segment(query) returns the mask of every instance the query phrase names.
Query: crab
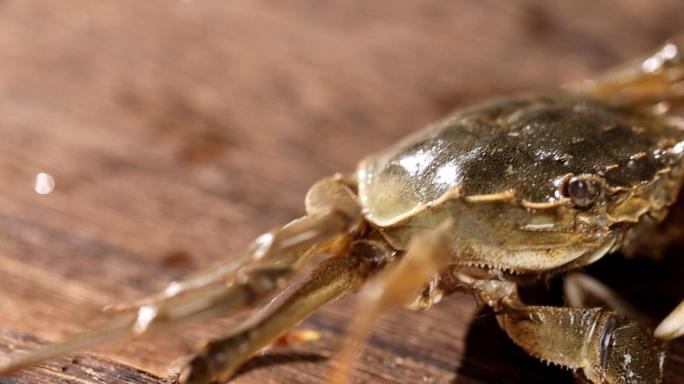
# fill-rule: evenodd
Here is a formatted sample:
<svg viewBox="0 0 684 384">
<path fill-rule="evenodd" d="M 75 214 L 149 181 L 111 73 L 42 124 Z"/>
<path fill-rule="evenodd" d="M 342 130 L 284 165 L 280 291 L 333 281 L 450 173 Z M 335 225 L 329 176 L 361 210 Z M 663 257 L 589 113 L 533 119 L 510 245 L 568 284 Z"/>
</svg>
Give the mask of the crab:
<svg viewBox="0 0 684 384">
<path fill-rule="evenodd" d="M 129 305 L 115 307 L 113 321 L 93 331 L 0 360 L 0 373 L 6 374 L 42 361 L 118 338 L 162 330 L 190 321 L 249 310 L 255 312 L 228 336 L 209 342 L 179 370 L 176 380 L 184 384 L 205 384 L 229 380 L 244 361 L 278 340 L 320 306 L 349 293 L 359 292 L 357 311 L 330 382 L 347 383 L 353 359 L 374 322 L 387 309 L 402 305 L 417 310 L 427 309 L 449 293 L 468 292 L 493 309 L 498 323 L 514 343 L 538 359 L 574 370 L 579 379 L 593 383 L 660 383 L 665 355 L 664 342 L 684 334 L 684 301 L 653 330 L 612 289 L 576 271 L 613 252 L 652 253 L 677 237 L 679 231 L 659 232 L 670 208 L 675 204 L 684 178 L 684 120 L 669 112 L 684 99 L 684 38 L 670 40 L 641 62 L 558 93 L 521 95 L 487 102 L 455 113 L 379 153 L 362 159 L 354 174 L 329 176 L 312 185 L 305 198 L 306 216 L 258 237 L 239 255 L 218 267 L 169 285 L 164 291 Z M 534 283 L 564 273 L 568 306 L 557 307 L 526 304 L 518 294 L 518 286 Z M 284 291 L 317 254 L 327 256 L 298 286 Z M 605 304 L 600 307 L 584 307 L 585 300 L 592 296 Z M 255 308 L 279 295 L 259 311 Z"/>
</svg>

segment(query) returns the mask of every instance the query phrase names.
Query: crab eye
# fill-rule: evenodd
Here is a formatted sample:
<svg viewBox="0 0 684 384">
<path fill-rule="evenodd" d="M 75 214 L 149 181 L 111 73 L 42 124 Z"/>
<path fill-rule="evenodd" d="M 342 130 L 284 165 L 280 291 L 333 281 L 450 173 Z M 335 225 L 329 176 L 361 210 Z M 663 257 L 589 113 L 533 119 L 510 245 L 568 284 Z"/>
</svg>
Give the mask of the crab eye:
<svg viewBox="0 0 684 384">
<path fill-rule="evenodd" d="M 594 175 L 580 175 L 578 176 L 573 176 L 567 180 L 562 191 L 564 195 L 570 198 L 577 207 L 583 208 L 587 208 L 600 198 L 603 192 L 603 185 Z"/>
</svg>

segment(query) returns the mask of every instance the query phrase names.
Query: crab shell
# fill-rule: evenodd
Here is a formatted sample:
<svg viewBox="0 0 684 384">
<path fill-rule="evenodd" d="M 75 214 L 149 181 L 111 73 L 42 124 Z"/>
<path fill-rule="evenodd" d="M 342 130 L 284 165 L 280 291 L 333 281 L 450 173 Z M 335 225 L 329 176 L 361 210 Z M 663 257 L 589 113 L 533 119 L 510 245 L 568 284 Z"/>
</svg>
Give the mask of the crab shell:
<svg viewBox="0 0 684 384">
<path fill-rule="evenodd" d="M 585 265 L 622 246 L 646 227 L 662 220 L 679 191 L 683 174 L 684 128 L 680 120 L 643 111 L 613 107 L 597 101 L 570 95 L 526 96 L 486 103 L 457 113 L 377 154 L 365 158 L 357 167 L 358 193 L 367 220 L 375 225 L 393 247 L 402 251 L 416 232 L 433 227 L 448 219 L 453 220 L 452 242 L 454 262 L 463 265 L 496 268 L 515 273 L 533 273 Z M 592 205 L 580 207 L 563 192 L 563 184 L 576 174 L 591 177 L 601 186 L 601 195 Z"/>
</svg>

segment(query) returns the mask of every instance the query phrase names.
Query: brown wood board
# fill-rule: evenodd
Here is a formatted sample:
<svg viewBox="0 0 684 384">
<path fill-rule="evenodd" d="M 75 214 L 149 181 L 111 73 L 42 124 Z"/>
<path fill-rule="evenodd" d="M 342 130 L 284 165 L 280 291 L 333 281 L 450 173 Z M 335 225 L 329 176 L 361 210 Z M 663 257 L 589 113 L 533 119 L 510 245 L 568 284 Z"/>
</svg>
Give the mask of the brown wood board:
<svg viewBox="0 0 684 384">
<path fill-rule="evenodd" d="M 652 49 L 670 35 L 684 32 L 684 11 L 679 0 L 602 2 L 583 0 L 568 2 L 524 1 L 288 1 L 106 1 L 66 0 L 58 2 L 0 1 L 0 352 L 34 345 L 39 340 L 55 340 L 106 320 L 99 308 L 109 303 L 130 301 L 163 288 L 166 283 L 230 257 L 256 235 L 302 214 L 306 188 L 321 176 L 353 170 L 356 161 L 458 107 L 520 91 L 552 89 L 565 82 L 587 78 Z M 573 382 L 570 373 L 529 359 L 499 331 L 491 314 L 479 311 L 471 297 L 453 296 L 426 312 L 393 311 L 379 322 L 354 372 L 358 383 L 520 383 Z M 225 334 L 238 323 L 236 319 L 221 319 L 131 341 L 116 342 L 9 377 L 0 378 L 0 383 L 79 382 L 159 383 L 175 360 L 192 352 L 199 341 Z M 250 361 L 233 383 L 322 383 L 353 310 L 353 300 L 345 299 L 324 307 L 302 325 L 322 331 L 322 341 L 271 351 Z M 663 316 L 684 294 L 682 261 L 675 249 L 662 263 L 611 256 L 590 270 L 654 313 Z M 666 383 L 684 382 L 684 342 L 672 342 L 666 369 Z M 44 197 L 33 192 L 33 177 L 42 170 L 56 177 L 56 191 Z"/>
</svg>

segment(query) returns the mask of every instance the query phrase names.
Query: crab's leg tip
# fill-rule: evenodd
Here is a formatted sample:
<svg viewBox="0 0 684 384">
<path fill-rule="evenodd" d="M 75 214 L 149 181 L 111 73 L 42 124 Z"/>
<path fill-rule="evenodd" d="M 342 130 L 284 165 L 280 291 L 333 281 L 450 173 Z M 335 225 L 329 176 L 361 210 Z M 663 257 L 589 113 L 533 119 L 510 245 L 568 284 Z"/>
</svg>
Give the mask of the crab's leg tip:
<svg viewBox="0 0 684 384">
<path fill-rule="evenodd" d="M 183 384 L 201 384 L 213 382 L 212 379 L 209 366 L 207 360 L 202 356 L 195 356 L 195 357 L 186 362 L 179 372 L 175 379 L 174 383 Z"/>
<path fill-rule="evenodd" d="M 0 358 L 0 375 L 5 375 L 13 372 L 20 368 L 21 367 L 17 364 L 17 360 L 15 357 L 14 359 L 10 358 Z"/>
<path fill-rule="evenodd" d="M 657 339 L 664 340 L 671 340 L 680 336 L 684 334 L 684 324 L 671 321 L 667 321 L 671 319 L 667 318 L 662 321 L 654 331 L 654 335 Z"/>
<path fill-rule="evenodd" d="M 655 337 L 662 340 L 671 340 L 680 336 L 684 335 L 684 302 L 682 302 L 658 325 L 654 332 Z"/>
</svg>

